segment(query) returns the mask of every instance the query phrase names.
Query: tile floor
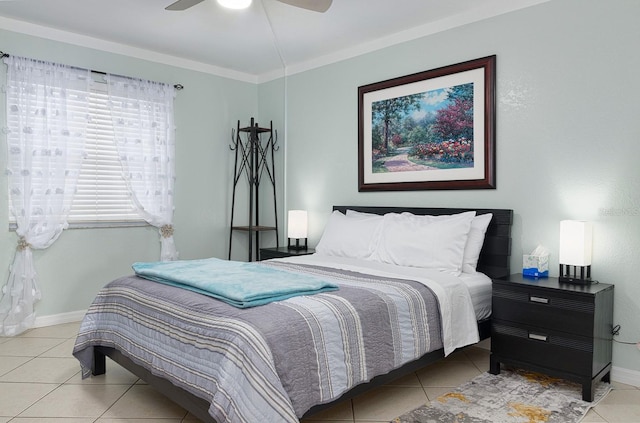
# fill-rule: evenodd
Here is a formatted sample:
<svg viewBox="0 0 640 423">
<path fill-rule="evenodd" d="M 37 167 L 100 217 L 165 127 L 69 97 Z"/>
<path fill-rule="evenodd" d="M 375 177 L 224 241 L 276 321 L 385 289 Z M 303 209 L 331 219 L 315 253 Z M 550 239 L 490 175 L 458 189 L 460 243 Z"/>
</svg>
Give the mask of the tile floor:
<svg viewBox="0 0 640 423">
<path fill-rule="evenodd" d="M 196 419 L 157 393 L 119 366 L 107 361 L 107 375 L 81 380 L 78 362 L 70 355 L 79 323 L 72 323 L 35 329 L 14 338 L 0 338 L 0 423 L 91 423 L 197 423 Z M 345 402 L 304 421 L 304 423 L 365 423 L 386 422 L 403 413 L 413 409 L 487 370 L 489 353 L 486 348 L 470 347 L 453 354 L 446 359 L 397 381 Z M 614 383 L 614 390 L 586 416 L 583 422 L 640 423 L 640 388 Z"/>
</svg>

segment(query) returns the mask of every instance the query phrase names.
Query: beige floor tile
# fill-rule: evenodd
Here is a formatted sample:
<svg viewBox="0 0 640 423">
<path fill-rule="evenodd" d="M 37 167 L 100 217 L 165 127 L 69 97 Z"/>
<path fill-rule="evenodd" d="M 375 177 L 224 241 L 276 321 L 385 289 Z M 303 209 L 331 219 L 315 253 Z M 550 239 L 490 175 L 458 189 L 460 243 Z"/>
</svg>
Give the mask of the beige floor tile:
<svg viewBox="0 0 640 423">
<path fill-rule="evenodd" d="M 422 386 L 418 377 L 416 373 L 412 373 L 408 375 L 388 383 L 387 385 L 392 386 L 399 386 L 418 387 Z"/>
<path fill-rule="evenodd" d="M 105 418 L 101 418 L 97 420 L 96 419 L 96 423 L 152 423 L 150 422 L 157 423 L 182 423 L 186 421 L 179 418 L 166 418 L 168 419 L 163 418 L 143 419 L 119 419 Z M 192 420 L 192 423 L 201 423 L 200 420 Z"/>
<path fill-rule="evenodd" d="M 612 381 L 611 384 L 612 388 L 616 390 L 635 390 L 640 388 L 630 385 L 614 381 Z"/>
<path fill-rule="evenodd" d="M 0 416 L 7 417 L 12 417 L 19 414 L 54 390 L 57 386 L 53 384 L 14 383 L 0 383 Z"/>
<path fill-rule="evenodd" d="M 353 419 L 347 420 L 330 420 L 326 419 L 314 420 L 303 419 L 302 421 L 301 419 L 301 423 L 353 423 L 354 421 Z"/>
<path fill-rule="evenodd" d="M 600 416 L 608 422 L 623 423 L 636 423 L 640 422 L 640 390 L 613 390 L 595 406 L 594 411 Z"/>
<path fill-rule="evenodd" d="M 191 414 L 189 412 L 186 417 L 183 419 L 182 423 L 201 423 L 201 421 Z"/>
<path fill-rule="evenodd" d="M 453 361 L 451 360 L 460 361 L 469 361 L 469 360 L 463 349 L 457 349 L 454 351 L 445 358 L 446 361 Z"/>
<path fill-rule="evenodd" d="M 31 329 L 19 335 L 18 337 L 23 338 L 43 337 L 46 338 L 61 338 L 68 339 L 74 337 L 79 333 L 80 322 L 74 322 L 70 323 L 38 328 Z"/>
<path fill-rule="evenodd" d="M 351 400 L 345 400 L 326 410 L 320 412 L 301 421 L 302 423 L 309 422 L 318 423 L 328 421 L 332 421 L 353 422 L 353 406 Z"/>
<path fill-rule="evenodd" d="M 452 391 L 450 390 L 454 389 L 450 387 L 425 387 L 424 389 L 426 393 L 429 400 L 433 401 L 442 395 Z"/>
<path fill-rule="evenodd" d="M 423 390 L 419 388 L 409 387 L 403 387 L 383 386 L 372 391 L 361 395 L 353 399 L 354 418 L 357 422 L 365 420 L 378 421 L 389 421 L 394 418 L 407 412 L 426 404 L 428 400 Z"/>
<path fill-rule="evenodd" d="M 28 361 L 34 359 L 31 357 L 21 357 L 5 356 L 0 358 L 0 377 L 22 365 Z"/>
<path fill-rule="evenodd" d="M 585 415 L 585 416 L 583 420 L 581 420 L 581 423 L 608 423 L 592 409 Z"/>
<path fill-rule="evenodd" d="M 42 357 L 73 357 L 72 353 L 75 342 L 75 339 L 69 339 L 54 347 L 40 355 Z"/>
<path fill-rule="evenodd" d="M 473 347 L 468 347 L 463 350 L 465 354 L 471 362 L 475 364 L 478 369 L 482 372 L 487 372 L 489 369 L 490 351 L 481 348 Z"/>
<path fill-rule="evenodd" d="M 66 384 L 60 386 L 52 392 L 20 414 L 20 417 L 92 417 L 96 418 L 102 415 L 106 411 L 126 392 L 129 387 L 128 385 L 80 385 Z"/>
<path fill-rule="evenodd" d="M 485 373 L 489 371 L 490 367 L 490 365 L 488 361 L 486 363 L 480 362 L 474 362 L 474 364 L 476 367 L 480 372 L 481 373 Z"/>
<path fill-rule="evenodd" d="M 106 359 L 106 373 L 98 376 L 90 376 L 89 378 L 83 379 L 81 373 L 76 374 L 65 383 L 67 384 L 104 384 L 127 385 L 131 385 L 138 382 L 138 378 L 130 372 L 111 360 L 112 359 Z M 80 364 L 76 360 L 77 368 L 80 369 Z"/>
<path fill-rule="evenodd" d="M 10 419 L 9 417 L 0 417 L 0 423 L 7 423 L 11 420 Z"/>
<path fill-rule="evenodd" d="M 41 383 L 55 383 L 59 384 L 64 382 L 80 371 L 77 359 L 71 358 L 47 358 L 37 357 L 1 377 L 0 382 L 18 382 Z"/>
<path fill-rule="evenodd" d="M 155 418 L 182 418 L 186 416 L 187 412 L 154 389 L 145 385 L 134 385 L 101 417 L 106 418 L 142 418 L 146 419 Z"/>
<path fill-rule="evenodd" d="M 4 343 L 0 344 L 0 356 L 12 356 L 35 357 L 64 342 L 64 339 L 52 338 L 23 338 L 17 337 L 11 339 Z"/>
<path fill-rule="evenodd" d="M 474 345 L 474 347 L 475 347 L 490 351 L 491 349 L 491 338 L 487 338 Z"/>
<path fill-rule="evenodd" d="M 450 360 L 446 360 L 435 364 L 417 372 L 419 379 L 424 387 L 456 387 L 461 384 L 470 380 L 481 373 L 473 363 L 469 362 Z"/>
<path fill-rule="evenodd" d="M 96 420 L 93 418 L 71 418 L 67 417 L 61 418 L 46 418 L 42 417 L 34 418 L 21 418 L 19 417 L 12 420 L 11 419 L 11 423 L 92 423 Z M 150 423 L 149 421 L 145 423 Z"/>
</svg>

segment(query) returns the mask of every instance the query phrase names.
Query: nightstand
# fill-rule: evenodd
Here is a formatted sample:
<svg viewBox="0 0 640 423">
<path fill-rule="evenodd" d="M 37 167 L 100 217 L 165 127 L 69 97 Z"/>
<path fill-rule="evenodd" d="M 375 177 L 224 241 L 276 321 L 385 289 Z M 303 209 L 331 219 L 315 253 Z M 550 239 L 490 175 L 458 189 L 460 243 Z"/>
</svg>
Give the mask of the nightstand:
<svg viewBox="0 0 640 423">
<path fill-rule="evenodd" d="M 614 285 L 602 283 L 583 285 L 562 284 L 554 277 L 536 279 L 524 277 L 519 273 L 504 280 L 493 280 L 490 373 L 499 375 L 501 363 L 546 374 L 582 384 L 582 396 L 584 401 L 594 401 L 594 385 L 600 380 L 608 382 L 610 378 L 612 351 L 613 303 Z"/>
<path fill-rule="evenodd" d="M 307 248 L 306 250 L 296 250 L 288 249 L 288 247 L 278 247 L 276 248 L 261 248 L 259 258 L 260 260 L 264 260 L 276 258 L 280 258 L 296 256 L 301 256 L 315 253 L 315 249 L 311 248 Z"/>
</svg>

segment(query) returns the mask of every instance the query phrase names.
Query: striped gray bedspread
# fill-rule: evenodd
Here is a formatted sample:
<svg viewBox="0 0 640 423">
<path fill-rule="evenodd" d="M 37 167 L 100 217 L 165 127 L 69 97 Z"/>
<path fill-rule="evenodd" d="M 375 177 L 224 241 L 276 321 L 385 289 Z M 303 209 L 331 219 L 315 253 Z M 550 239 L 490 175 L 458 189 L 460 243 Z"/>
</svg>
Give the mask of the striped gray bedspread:
<svg viewBox="0 0 640 423">
<path fill-rule="evenodd" d="M 354 386 L 390 371 L 431 351 L 442 347 L 438 302 L 431 290 L 418 282 L 374 276 L 323 267 L 280 262 L 262 262 L 266 266 L 318 276 L 337 283 L 340 290 L 309 296 L 302 296 L 247 309 L 240 309 L 198 293 L 152 282 L 133 276 L 124 277 L 110 283 L 99 292 L 82 322 L 73 353 L 81 363 L 84 376 L 88 376 L 92 367 L 94 346 L 112 347 L 153 373 L 210 402 L 209 414 L 219 423 L 294 422 L 314 405 L 330 402 Z"/>
</svg>

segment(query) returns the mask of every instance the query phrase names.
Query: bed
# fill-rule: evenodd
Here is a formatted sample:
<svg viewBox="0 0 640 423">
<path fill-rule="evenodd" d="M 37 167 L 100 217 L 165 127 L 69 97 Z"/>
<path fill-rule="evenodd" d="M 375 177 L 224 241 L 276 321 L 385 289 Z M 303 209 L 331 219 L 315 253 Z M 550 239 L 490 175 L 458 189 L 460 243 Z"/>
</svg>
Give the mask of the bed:
<svg viewBox="0 0 640 423">
<path fill-rule="evenodd" d="M 270 260 L 259 264 L 280 271 L 317 277 L 336 282 L 340 290 L 315 295 L 295 297 L 261 306 L 242 309 L 195 292 L 147 280 L 133 275 L 113 281 L 101 290 L 84 318 L 73 353 L 81 362 L 84 376 L 104 374 L 107 357 L 127 369 L 205 422 L 273 421 L 293 422 L 437 361 L 453 350 L 489 337 L 490 279 L 508 277 L 513 211 L 505 209 L 471 209 L 335 206 L 320 244 L 320 253 L 296 258 Z M 479 275 L 447 274 L 402 263 L 402 273 L 397 273 L 396 260 L 412 260 L 412 250 L 376 250 L 376 260 L 357 256 L 367 235 L 363 232 L 344 240 L 342 244 L 332 242 L 328 228 L 341 229 L 333 223 L 348 216 L 370 222 L 380 220 L 376 216 L 406 225 L 405 213 L 420 224 L 439 215 L 446 223 L 470 212 L 476 217 L 485 216 L 488 223 L 480 241 L 476 267 Z M 403 230 L 369 231 L 389 240 Z M 350 257 L 332 252 L 345 246 Z M 418 325 L 406 328 L 406 316 Z M 320 321 L 328 313 L 335 320 Z M 466 317 L 461 324 L 458 313 Z"/>
</svg>

